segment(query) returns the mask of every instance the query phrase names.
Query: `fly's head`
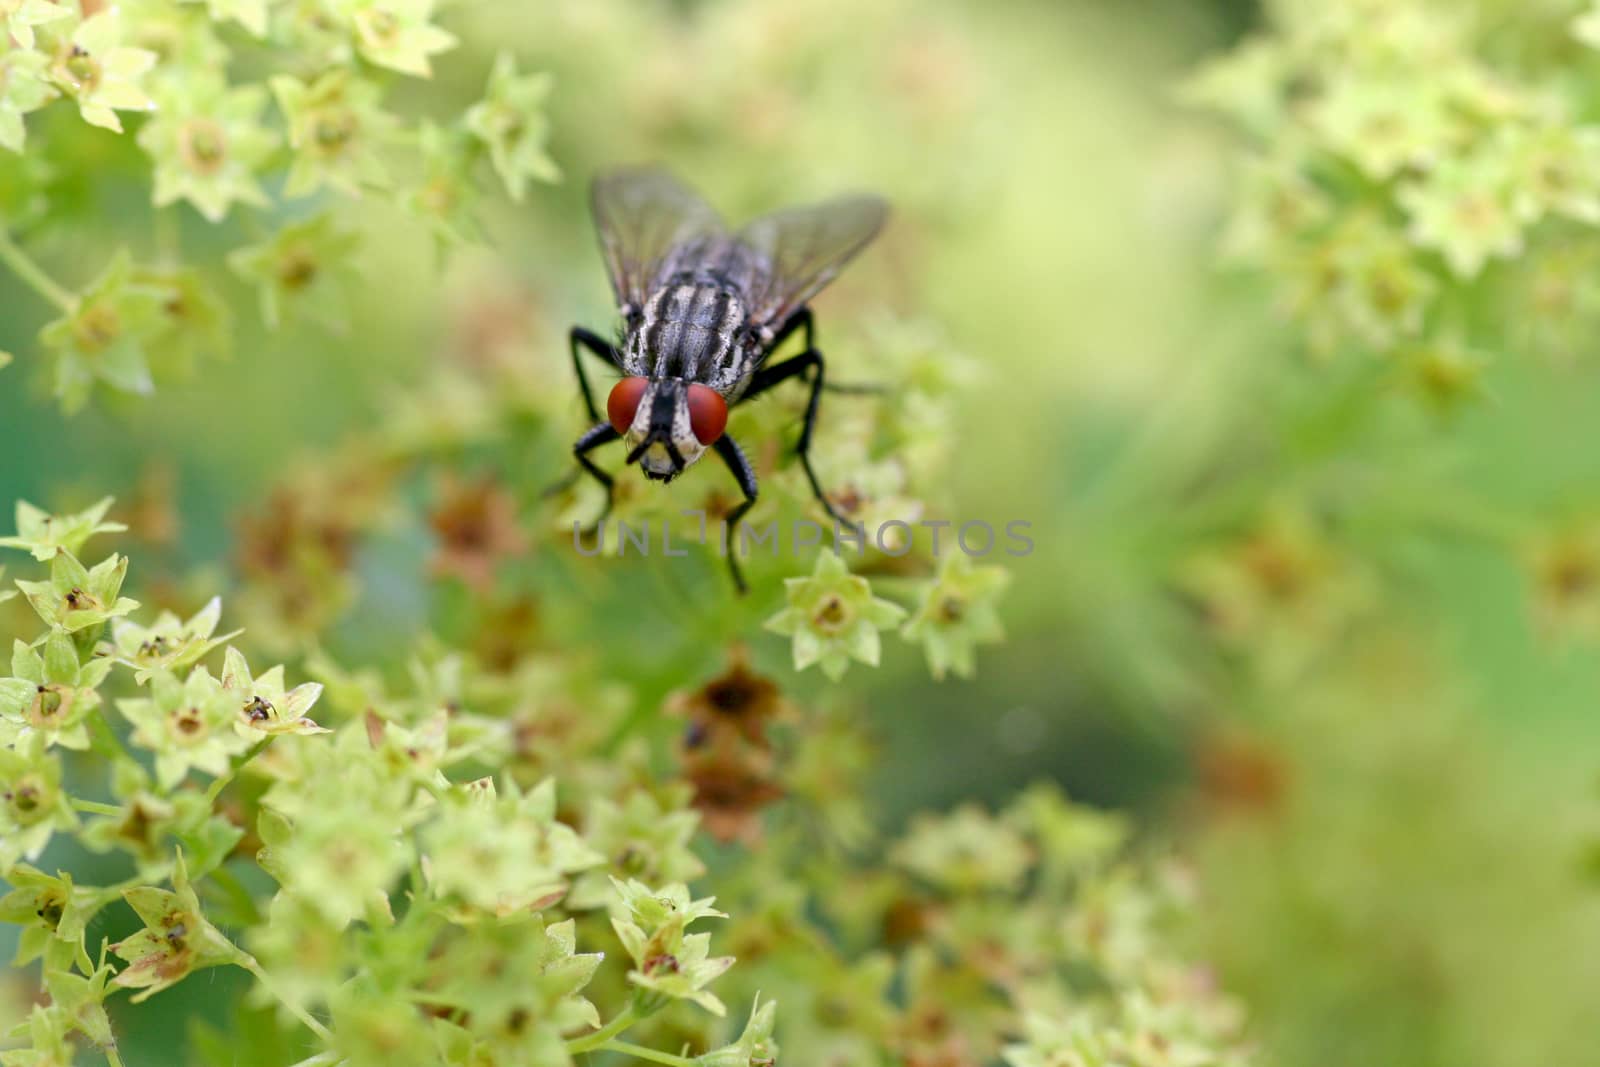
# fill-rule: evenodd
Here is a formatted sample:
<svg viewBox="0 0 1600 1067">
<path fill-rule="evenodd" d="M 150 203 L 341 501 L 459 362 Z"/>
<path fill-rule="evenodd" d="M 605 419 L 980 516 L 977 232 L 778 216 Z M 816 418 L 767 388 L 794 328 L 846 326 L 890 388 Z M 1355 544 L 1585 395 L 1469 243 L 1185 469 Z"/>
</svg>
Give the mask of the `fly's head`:
<svg viewBox="0 0 1600 1067">
<path fill-rule="evenodd" d="M 711 387 L 674 378 L 654 379 L 632 375 L 617 382 L 607 400 L 607 416 L 613 428 L 622 436 L 628 447 L 627 463 L 638 462 L 648 479 L 670 481 L 699 459 L 723 434 L 727 419 L 727 401 Z"/>
</svg>

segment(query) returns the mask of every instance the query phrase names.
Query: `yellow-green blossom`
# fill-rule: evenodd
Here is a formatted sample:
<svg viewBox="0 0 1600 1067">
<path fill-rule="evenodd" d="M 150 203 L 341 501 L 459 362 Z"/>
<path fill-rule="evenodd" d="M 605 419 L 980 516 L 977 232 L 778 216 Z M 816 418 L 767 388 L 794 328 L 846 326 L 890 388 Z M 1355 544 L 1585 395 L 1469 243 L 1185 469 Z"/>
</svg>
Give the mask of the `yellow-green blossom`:
<svg viewBox="0 0 1600 1067">
<path fill-rule="evenodd" d="M 123 129 L 116 111 L 147 111 L 154 108 L 154 102 L 140 83 L 157 61 L 156 54 L 144 49 L 124 46 L 125 26 L 114 8 L 93 15 L 82 22 L 70 38 L 59 47 L 52 70 L 52 77 L 63 92 L 77 100 L 81 116 L 89 123 L 120 133 Z"/>
<path fill-rule="evenodd" d="M 431 23 L 436 0 L 332 0 L 331 7 L 353 27 L 357 49 L 363 57 L 376 65 L 418 77 L 431 77 L 430 57 L 454 47 L 457 43 L 455 36 Z"/>
<path fill-rule="evenodd" d="M 924 646 L 932 675 L 941 681 L 948 670 L 965 679 L 975 675 L 975 649 L 978 644 L 997 643 L 1004 637 L 996 606 L 999 595 L 1010 582 L 1010 574 L 999 566 L 975 566 L 965 552 L 953 552 L 946 560 L 937 579 L 927 585 L 922 594 L 919 607 L 902 629 L 903 636 Z"/>
<path fill-rule="evenodd" d="M 85 720 L 102 702 L 96 690 L 113 666 L 110 660 L 96 656 L 81 664 L 74 642 L 63 630 L 53 630 L 42 642 L 44 651 L 18 640 L 14 644 L 11 668 L 13 677 L 0 679 L 0 743 L 14 744 L 17 738 L 34 732 L 43 737 L 46 747 L 57 744 L 76 750 L 88 749 L 89 741 Z"/>
<path fill-rule="evenodd" d="M 546 73 L 518 75 L 513 57 L 508 53 L 501 53 L 496 60 L 484 99 L 470 108 L 465 117 L 466 128 L 488 147 L 493 164 L 513 199 L 521 201 L 529 179 L 551 182 L 559 180 L 560 172 L 548 155 L 546 148 L 549 126 L 542 107 L 552 87 L 552 78 Z"/>
<path fill-rule="evenodd" d="M 788 606 L 766 621 L 765 629 L 792 637 L 794 666 L 798 671 L 819 663 L 824 674 L 834 681 L 842 677 L 851 658 L 872 666 L 878 665 L 881 645 L 879 631 L 899 624 L 907 613 L 898 605 L 873 597 L 868 579 L 851 574 L 838 554 L 826 550 L 820 554 L 812 576 L 785 579 Z"/>
<path fill-rule="evenodd" d="M 70 18 L 74 15 L 70 8 L 48 0 L 0 0 L 0 43 L 8 34 L 18 50 L 31 50 L 36 46 L 34 27 Z"/>
<path fill-rule="evenodd" d="M 52 515 L 26 501 L 18 500 L 15 507 L 16 535 L 0 538 L 0 547 L 23 549 L 31 553 L 36 560 L 47 563 L 60 551 L 77 553 L 88 539 L 96 534 L 124 532 L 127 528 L 123 523 L 103 521 L 114 502 L 112 497 L 105 497 L 82 512 L 59 515 Z"/>
<path fill-rule="evenodd" d="M 330 732 L 314 723 L 307 715 L 322 693 L 322 684 L 314 682 L 303 683 L 290 690 L 285 687 L 283 665 L 274 666 L 259 676 L 252 675 L 244 656 L 233 647 L 226 649 L 221 683 L 232 693 L 240 708 L 239 729 L 249 735 L 305 734 Z"/>
<path fill-rule="evenodd" d="M 381 108 L 382 91 L 377 84 L 344 69 L 334 69 L 307 83 L 287 74 L 271 78 L 271 86 L 288 125 L 288 140 L 295 154 L 283 192 L 289 197 L 305 197 L 327 184 L 351 196 L 359 196 L 365 188 L 387 184 L 387 171 L 379 152 L 392 139 L 397 127 L 396 119 Z"/>
<path fill-rule="evenodd" d="M 35 860 L 41 854 L 57 829 L 68 830 L 78 827 L 78 820 L 62 787 L 62 766 L 57 754 L 46 751 L 44 738 L 36 733 L 18 740 L 14 747 L 0 749 L 0 876 L 7 876 L 19 859 Z"/>
<path fill-rule="evenodd" d="M 196 663 L 212 650 L 237 635 L 237 631 L 214 637 L 221 613 L 221 599 L 215 596 L 186 622 L 170 611 L 163 611 L 148 628 L 125 618 L 114 621 L 111 628 L 113 654 L 118 662 L 134 668 L 140 685 L 156 670 L 176 671 Z"/>
<path fill-rule="evenodd" d="M 163 291 L 140 280 L 126 249 L 118 250 L 104 272 L 81 293 L 71 310 L 42 329 L 39 339 L 56 354 L 55 391 L 65 411 L 72 413 L 84 406 L 96 381 L 128 393 L 149 394 L 154 387 L 145 346 L 158 320 Z"/>
<path fill-rule="evenodd" d="M 219 78 L 204 80 L 175 95 L 139 133 L 138 142 L 156 164 L 152 200 L 157 207 L 187 199 L 208 221 L 221 222 L 235 201 L 265 208 L 270 203 L 258 180 L 257 171 L 273 153 L 278 137 L 261 124 L 261 115 L 268 102 L 264 87 L 253 85 L 227 89 Z"/>
<path fill-rule="evenodd" d="M 173 879 L 174 891 L 141 886 L 124 892 L 124 898 L 146 927 L 110 948 L 129 964 L 114 978 L 114 985 L 140 990 L 131 1000 L 136 1004 L 172 986 L 195 971 L 219 965 L 244 963 L 246 957 L 204 918 L 180 857 Z"/>
<path fill-rule="evenodd" d="M 42 107 L 59 94 L 48 79 L 49 58 L 41 53 L 21 48 L 12 48 L 0 53 L 0 146 L 20 154 L 24 149 L 26 134 L 23 116 Z"/>
<path fill-rule="evenodd" d="M 203 667 L 197 667 L 181 682 L 166 670 L 159 670 L 150 677 L 150 697 L 118 700 L 118 709 L 134 725 L 133 743 L 154 753 L 157 779 L 165 790 L 176 786 L 193 768 L 216 777 L 228 772 L 230 760 L 250 746 L 251 740 L 234 729 L 240 713 L 233 696 Z"/>
<path fill-rule="evenodd" d="M 20 580 L 16 583 L 45 623 L 72 633 L 102 625 L 113 618 L 126 615 L 139 606 L 137 601 L 119 596 L 127 568 L 127 558 L 113 555 L 87 570 L 71 553 L 62 549 L 51 560 L 51 576 L 49 582 L 32 582 Z"/>
</svg>

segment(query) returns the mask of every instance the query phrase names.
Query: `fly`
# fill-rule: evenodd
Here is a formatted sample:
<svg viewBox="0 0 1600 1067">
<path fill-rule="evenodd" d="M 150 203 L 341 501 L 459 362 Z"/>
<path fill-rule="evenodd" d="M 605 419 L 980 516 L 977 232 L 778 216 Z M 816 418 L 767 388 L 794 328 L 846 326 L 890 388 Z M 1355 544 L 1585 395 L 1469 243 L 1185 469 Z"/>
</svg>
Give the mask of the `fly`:
<svg viewBox="0 0 1600 1067">
<path fill-rule="evenodd" d="M 607 501 L 596 525 L 611 511 L 615 482 L 589 455 L 600 446 L 622 439 L 627 446 L 626 464 L 638 463 L 647 478 L 668 483 L 710 451 L 717 453 L 732 474 L 744 497 L 727 518 L 728 562 L 739 592 L 746 589 L 733 549 L 736 526 L 757 500 L 757 479 L 741 448 L 725 431 L 729 409 L 794 377 L 809 383 L 809 397 L 796 450 L 815 497 L 832 519 L 844 523 L 823 491 L 812 468 L 809 452 L 825 375 L 824 355 L 815 347 L 813 314 L 807 304 L 880 232 L 888 205 L 877 197 L 852 197 L 770 213 L 731 232 L 704 200 L 664 170 L 643 168 L 614 171 L 594 181 L 591 200 L 602 251 L 623 324 L 617 344 L 579 326 L 570 331 L 572 359 L 589 416 L 596 424 L 573 445 L 577 462 L 606 489 Z M 608 394 L 603 418 L 594 400 L 580 350 L 605 359 L 623 375 Z M 801 353 L 768 366 L 770 356 L 794 333 L 804 332 Z"/>
</svg>

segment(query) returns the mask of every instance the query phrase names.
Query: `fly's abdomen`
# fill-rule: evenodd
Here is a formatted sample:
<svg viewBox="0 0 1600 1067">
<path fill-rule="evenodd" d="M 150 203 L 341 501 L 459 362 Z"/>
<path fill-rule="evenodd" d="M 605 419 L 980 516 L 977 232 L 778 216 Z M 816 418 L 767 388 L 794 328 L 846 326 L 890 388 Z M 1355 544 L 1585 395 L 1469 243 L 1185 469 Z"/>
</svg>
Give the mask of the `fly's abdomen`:
<svg viewBox="0 0 1600 1067">
<path fill-rule="evenodd" d="M 662 287 L 648 302 L 637 336 L 641 370 L 651 377 L 679 378 L 720 387 L 721 381 L 735 381 L 739 377 L 737 364 L 742 361 L 741 331 L 745 315 L 744 304 L 732 290 L 721 286 L 687 281 Z"/>
</svg>

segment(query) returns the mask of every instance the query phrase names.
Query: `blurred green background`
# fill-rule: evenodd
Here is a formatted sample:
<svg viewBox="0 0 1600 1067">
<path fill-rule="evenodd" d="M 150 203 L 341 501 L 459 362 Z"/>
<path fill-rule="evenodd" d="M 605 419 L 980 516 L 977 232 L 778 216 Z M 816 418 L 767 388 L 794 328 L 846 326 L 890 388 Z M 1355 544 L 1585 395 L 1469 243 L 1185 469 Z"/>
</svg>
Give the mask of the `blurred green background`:
<svg viewBox="0 0 1600 1067">
<path fill-rule="evenodd" d="M 1600 896 L 1580 871 L 1585 839 L 1600 830 L 1600 669 L 1592 646 L 1552 643 L 1539 632 L 1516 548 L 1461 534 L 1463 522 L 1600 507 L 1600 362 L 1565 370 L 1504 358 L 1487 371 L 1488 401 L 1441 417 L 1373 362 L 1312 363 L 1257 281 L 1215 269 L 1231 146 L 1222 131 L 1176 105 L 1172 86 L 1202 58 L 1235 42 L 1259 17 L 1249 4 L 1180 2 L 594 3 L 463 5 L 450 14 L 466 45 L 438 70 L 440 98 L 475 92 L 497 47 L 555 75 L 552 152 L 566 179 L 492 215 L 489 252 L 437 272 L 431 239 L 374 211 L 346 333 L 262 331 L 241 286 L 237 353 L 149 401 L 113 399 L 67 420 L 28 382 L 30 335 L 45 310 L 32 294 L 0 276 L 0 348 L 20 354 L 0 380 L 0 497 L 67 507 L 111 493 L 127 501 L 152 470 L 172 472 L 178 540 L 138 557 L 145 570 L 230 567 L 237 521 L 294 458 L 324 455 L 451 355 L 487 288 L 518 307 L 551 391 L 571 390 L 563 334 L 573 321 L 608 329 L 610 301 L 583 201 L 587 177 L 616 161 L 665 160 L 734 216 L 851 187 L 881 190 L 897 210 L 887 237 L 818 304 L 824 347 L 838 320 L 887 308 L 933 321 L 982 370 L 958 403 L 948 493 L 958 518 L 1032 521 L 1036 553 L 1013 563 L 1005 645 L 983 650 L 976 682 L 931 683 L 915 649 L 895 645 L 880 672 L 854 671 L 845 685 L 882 742 L 874 797 L 886 823 L 970 797 L 997 801 L 1043 776 L 1090 802 L 1135 810 L 1147 835 L 1195 858 L 1206 894 L 1192 937 L 1245 1000 L 1273 1061 L 1289 1064 L 1515 1065 L 1600 1063 Z M 1331 497 L 1353 518 L 1337 532 L 1347 566 L 1323 573 L 1233 642 L 1222 642 L 1178 579 L 1209 544 L 1227 545 L 1273 509 L 1313 512 Z M 423 519 L 409 514 L 361 550 L 362 596 L 339 625 L 350 652 L 417 636 L 428 624 L 430 594 L 418 583 L 431 542 Z M 545 626 L 654 635 L 682 625 L 672 585 L 619 579 L 584 618 L 546 618 Z M 647 695 L 661 688 L 661 657 L 721 657 L 688 627 L 616 670 Z M 98 271 L 105 247 L 64 232 L 49 236 L 46 256 L 68 278 Z M 772 582 L 743 606 L 757 663 L 785 672 L 786 647 L 754 626 L 782 595 Z M 554 475 L 566 446 L 550 439 L 528 469 Z M 186 216 L 186 245 L 219 240 Z M 169 997 L 174 1015 L 204 989 Z M 118 231 L 119 203 L 96 205 Z"/>
</svg>

